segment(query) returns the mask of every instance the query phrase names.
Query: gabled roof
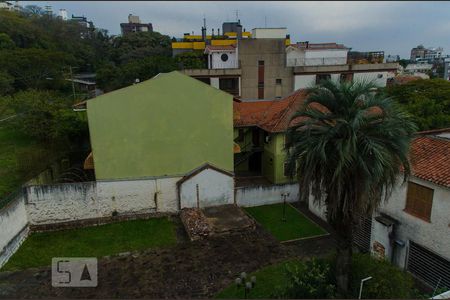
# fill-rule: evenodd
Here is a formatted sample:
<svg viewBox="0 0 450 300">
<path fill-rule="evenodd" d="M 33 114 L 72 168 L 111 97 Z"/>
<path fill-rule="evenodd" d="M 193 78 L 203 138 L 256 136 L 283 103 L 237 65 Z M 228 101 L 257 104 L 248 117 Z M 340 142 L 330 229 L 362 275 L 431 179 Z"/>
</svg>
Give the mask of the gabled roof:
<svg viewBox="0 0 450 300">
<path fill-rule="evenodd" d="M 419 132 L 419 136 L 414 139 L 411 144 L 410 155 L 410 160 L 412 168 L 412 175 L 421 179 L 450 188 L 450 138 L 444 136 L 450 135 L 450 128 L 438 130 Z"/>
<path fill-rule="evenodd" d="M 283 132 L 287 129 L 292 115 L 296 112 L 303 102 L 305 100 L 306 94 L 305 90 L 298 90 L 281 100 L 244 102 L 234 102 L 233 107 L 234 116 L 233 118 L 235 127 L 256 126 L 271 133 Z"/>
<path fill-rule="evenodd" d="M 207 45 L 205 48 L 205 53 L 215 52 L 228 51 L 235 51 L 236 49 L 237 48 L 233 45 L 216 45 L 218 46 L 212 45 Z"/>
</svg>

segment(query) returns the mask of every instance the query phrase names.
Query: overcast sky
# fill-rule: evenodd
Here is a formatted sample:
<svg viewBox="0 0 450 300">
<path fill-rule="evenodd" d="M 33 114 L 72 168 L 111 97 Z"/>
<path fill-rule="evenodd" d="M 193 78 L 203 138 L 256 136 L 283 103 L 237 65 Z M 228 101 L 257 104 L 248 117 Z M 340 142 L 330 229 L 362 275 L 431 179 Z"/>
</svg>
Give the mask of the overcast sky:
<svg viewBox="0 0 450 300">
<path fill-rule="evenodd" d="M 209 34 L 213 29 L 221 28 L 222 21 L 236 21 L 236 9 L 244 29 L 250 30 L 255 27 L 264 27 L 266 18 L 267 27 L 287 27 L 293 42 L 301 41 L 320 42 L 337 42 L 361 51 L 373 51 L 384 50 L 386 54 L 398 54 L 403 58 L 409 58 L 411 48 L 420 44 L 430 47 L 443 46 L 445 54 L 450 54 L 450 2 L 429 1 L 425 2 L 288 2 L 271 2 L 191 1 L 187 2 L 104 1 L 20 1 L 21 5 L 35 4 L 40 6 L 51 5 L 55 13 L 61 8 L 65 8 L 69 15 L 83 15 L 94 22 L 95 26 L 106 29 L 112 34 L 120 34 L 120 22 L 127 22 L 127 15 L 131 13 L 139 16 L 142 22 L 151 22 L 155 31 L 172 36 L 181 37 L 185 31 L 199 34 L 205 15 Z"/>
</svg>

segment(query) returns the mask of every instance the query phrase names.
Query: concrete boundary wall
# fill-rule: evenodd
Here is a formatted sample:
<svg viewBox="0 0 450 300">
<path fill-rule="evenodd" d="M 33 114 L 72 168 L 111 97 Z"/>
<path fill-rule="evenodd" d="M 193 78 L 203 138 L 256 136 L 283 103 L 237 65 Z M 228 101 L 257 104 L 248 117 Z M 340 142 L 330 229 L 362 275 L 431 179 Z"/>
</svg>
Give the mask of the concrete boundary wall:
<svg viewBox="0 0 450 300">
<path fill-rule="evenodd" d="M 292 184 L 285 184 L 267 185 L 255 186 L 243 187 L 239 187 L 235 189 L 235 201 L 236 205 L 241 206 L 247 207 L 265 205 L 279 203 L 283 202 L 282 193 L 289 193 L 289 196 L 286 198 L 287 202 L 294 202 L 299 200 L 299 185 L 296 183 Z"/>
<path fill-rule="evenodd" d="M 31 225 L 50 224 L 90 219 L 110 217 L 114 215 L 122 215 L 145 214 L 160 212 L 178 212 L 178 202 L 176 190 L 176 183 L 181 177 L 168 178 L 137 180 L 87 182 L 78 183 L 62 184 L 31 186 L 26 187 L 25 198 L 29 221 Z"/>
<path fill-rule="evenodd" d="M 0 266 L 1 268 L 16 251 L 28 235 L 29 230 L 28 225 L 28 221 L 24 199 L 22 194 L 20 194 L 6 206 L 0 209 Z"/>
</svg>

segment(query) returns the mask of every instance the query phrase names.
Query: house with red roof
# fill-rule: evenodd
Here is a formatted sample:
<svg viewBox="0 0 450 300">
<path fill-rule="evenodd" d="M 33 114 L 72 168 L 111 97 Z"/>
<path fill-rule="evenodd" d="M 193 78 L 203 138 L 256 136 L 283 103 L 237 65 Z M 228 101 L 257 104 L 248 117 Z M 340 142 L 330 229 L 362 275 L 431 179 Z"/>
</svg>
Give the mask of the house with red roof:
<svg viewBox="0 0 450 300">
<path fill-rule="evenodd" d="M 268 182 L 276 184 L 287 183 L 292 181 L 287 175 L 285 164 L 285 160 L 286 154 L 284 150 L 285 138 L 285 132 L 289 125 L 292 115 L 298 110 L 305 99 L 306 95 L 305 90 L 297 90 L 281 100 L 261 101 L 235 101 L 233 107 L 234 139 L 235 143 L 239 145 L 239 149 L 235 149 L 235 156 L 234 165 L 238 184 L 239 182 L 239 177 L 247 176 L 262 177 Z"/>
<path fill-rule="evenodd" d="M 436 287 L 450 289 L 450 128 L 421 132 L 412 142 L 410 152 L 410 160 L 412 168 L 412 174 L 407 183 L 400 186 L 394 191 L 388 202 L 384 203 L 373 220 L 371 238 L 371 252 L 384 252 L 384 256 L 393 263 L 405 269 L 433 289 Z"/>
<path fill-rule="evenodd" d="M 420 132 L 412 141 L 410 151 L 411 175 L 407 182 L 396 187 L 387 202 L 383 203 L 377 212 L 371 218 L 363 219 L 361 224 L 356 228 L 354 241 L 360 250 L 373 253 L 376 257 L 385 259 L 409 272 L 426 285 L 433 289 L 442 288 L 450 289 L 450 128 Z M 310 198 L 309 209 L 325 220 L 325 208 L 317 206 Z"/>
</svg>

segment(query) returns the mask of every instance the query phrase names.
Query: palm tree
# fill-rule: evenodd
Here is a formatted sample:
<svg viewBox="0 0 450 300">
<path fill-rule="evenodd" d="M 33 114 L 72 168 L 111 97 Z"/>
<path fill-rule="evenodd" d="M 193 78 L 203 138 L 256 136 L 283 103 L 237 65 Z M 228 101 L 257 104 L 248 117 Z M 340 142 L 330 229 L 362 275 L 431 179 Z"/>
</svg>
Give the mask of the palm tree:
<svg viewBox="0 0 450 300">
<path fill-rule="evenodd" d="M 318 204 L 326 205 L 326 213 L 328 221 L 337 232 L 336 285 L 343 296 L 349 291 L 352 250 L 353 230 L 361 216 L 370 216 L 383 200 L 386 201 L 403 171 L 403 183 L 407 180 L 410 173 L 410 166 L 408 160 L 409 145 L 416 127 L 409 115 L 401 110 L 391 99 L 373 90 L 376 86 L 370 82 L 357 82 L 335 83 L 331 81 L 325 81 L 317 86 L 307 89 L 307 97 L 303 106 L 293 116 L 287 132 L 287 141 L 286 146 L 288 171 L 292 174 L 297 171 L 302 200 L 307 200 L 310 194 Z"/>
</svg>

